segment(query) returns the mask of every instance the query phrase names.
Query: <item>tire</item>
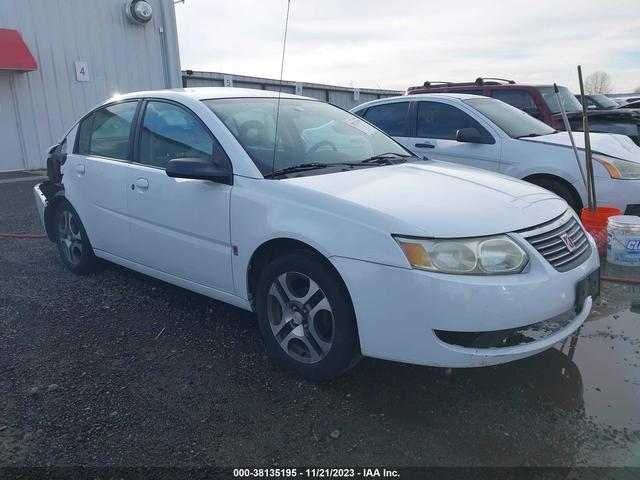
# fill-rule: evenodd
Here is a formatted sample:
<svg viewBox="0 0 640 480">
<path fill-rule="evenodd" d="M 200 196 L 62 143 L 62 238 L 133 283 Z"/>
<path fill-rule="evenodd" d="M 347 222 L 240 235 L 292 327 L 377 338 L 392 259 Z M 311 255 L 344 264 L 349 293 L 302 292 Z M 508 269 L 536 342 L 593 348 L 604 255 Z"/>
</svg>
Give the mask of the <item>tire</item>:
<svg viewBox="0 0 640 480">
<path fill-rule="evenodd" d="M 571 189 L 562 183 L 556 180 L 545 178 L 538 178 L 530 181 L 532 183 L 545 189 L 550 191 L 565 200 L 570 207 L 580 215 L 581 206 L 574 193 Z"/>
<path fill-rule="evenodd" d="M 258 324 L 268 352 L 282 365 L 299 376 L 316 381 L 325 381 L 334 378 L 356 364 L 360 357 L 359 346 L 355 317 L 349 295 L 341 279 L 321 259 L 304 251 L 296 251 L 277 257 L 261 272 L 256 289 L 256 308 Z"/>
<path fill-rule="evenodd" d="M 84 227 L 79 216 L 75 210 L 68 202 L 64 201 L 59 204 L 56 210 L 54 217 L 55 238 L 62 261 L 69 270 L 76 274 L 83 275 L 95 271 L 98 265 L 98 260 L 95 256 Z"/>
</svg>

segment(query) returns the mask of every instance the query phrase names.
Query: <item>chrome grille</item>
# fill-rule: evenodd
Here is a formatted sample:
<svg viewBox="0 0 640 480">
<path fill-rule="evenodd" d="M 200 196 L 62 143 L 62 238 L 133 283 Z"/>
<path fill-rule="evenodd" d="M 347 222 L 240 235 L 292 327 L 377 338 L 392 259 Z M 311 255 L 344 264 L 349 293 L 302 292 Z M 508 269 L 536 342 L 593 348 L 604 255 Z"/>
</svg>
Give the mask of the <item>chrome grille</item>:
<svg viewBox="0 0 640 480">
<path fill-rule="evenodd" d="M 573 269 L 584 262 L 591 255 L 591 248 L 588 237 L 581 224 L 569 210 L 566 213 L 551 221 L 530 229 L 523 230 L 518 232 L 558 271 L 563 272 Z M 564 237 L 572 246 L 571 250 L 565 242 Z"/>
</svg>

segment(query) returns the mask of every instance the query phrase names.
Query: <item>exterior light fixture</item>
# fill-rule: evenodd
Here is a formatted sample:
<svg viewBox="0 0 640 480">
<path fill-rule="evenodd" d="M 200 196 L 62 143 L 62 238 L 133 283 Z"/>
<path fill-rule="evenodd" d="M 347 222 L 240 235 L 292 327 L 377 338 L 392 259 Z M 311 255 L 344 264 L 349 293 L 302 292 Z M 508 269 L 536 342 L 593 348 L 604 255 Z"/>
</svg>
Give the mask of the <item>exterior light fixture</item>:
<svg viewBox="0 0 640 480">
<path fill-rule="evenodd" d="M 127 16 L 132 22 L 140 24 L 145 24 L 149 22 L 152 18 L 153 14 L 153 10 L 151 6 L 147 1 L 143 0 L 127 0 L 125 4 L 125 12 Z"/>
</svg>

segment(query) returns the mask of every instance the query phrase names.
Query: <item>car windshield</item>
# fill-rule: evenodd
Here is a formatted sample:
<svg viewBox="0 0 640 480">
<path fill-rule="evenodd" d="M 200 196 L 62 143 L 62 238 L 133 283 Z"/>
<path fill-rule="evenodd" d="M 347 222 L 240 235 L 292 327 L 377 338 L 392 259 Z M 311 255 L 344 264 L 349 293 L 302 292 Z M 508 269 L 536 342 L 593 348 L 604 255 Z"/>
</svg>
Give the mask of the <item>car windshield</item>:
<svg viewBox="0 0 640 480">
<path fill-rule="evenodd" d="M 556 132 L 555 130 L 544 123 L 534 118 L 521 110 L 496 99 L 486 98 L 481 98 L 464 100 L 464 102 L 485 116 L 512 138 L 533 137 L 551 134 Z"/>
<path fill-rule="evenodd" d="M 559 96 L 564 106 L 566 112 L 582 112 L 582 105 L 570 91 L 567 87 L 558 87 L 559 91 Z M 555 114 L 561 112 L 559 104 L 553 87 L 549 86 L 550 87 L 539 87 L 537 88 L 551 112 Z"/>
<path fill-rule="evenodd" d="M 278 98 L 234 98 L 205 100 L 204 102 L 233 134 L 263 175 L 268 176 L 276 172 L 301 166 L 309 167 L 342 164 L 354 164 L 369 160 L 365 165 L 372 165 L 372 157 L 392 158 L 412 156 L 409 152 L 389 137 L 355 115 L 323 102 L 293 98 L 282 98 L 278 107 Z"/>
<path fill-rule="evenodd" d="M 598 108 L 605 109 L 612 109 L 620 107 L 617 103 L 610 98 L 606 96 L 601 94 L 591 95 L 590 97 L 592 101 L 596 104 Z"/>
</svg>

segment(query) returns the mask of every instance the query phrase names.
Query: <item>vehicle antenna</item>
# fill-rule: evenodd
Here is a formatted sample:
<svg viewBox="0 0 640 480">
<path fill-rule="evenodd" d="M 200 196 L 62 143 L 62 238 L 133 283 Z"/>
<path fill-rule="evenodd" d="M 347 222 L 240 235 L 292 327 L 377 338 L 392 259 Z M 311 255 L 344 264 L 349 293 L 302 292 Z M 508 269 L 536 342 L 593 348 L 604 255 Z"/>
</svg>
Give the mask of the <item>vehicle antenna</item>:
<svg viewBox="0 0 640 480">
<path fill-rule="evenodd" d="M 287 7 L 285 25 L 282 52 L 279 85 L 277 104 L 275 125 L 274 146 L 272 162 L 272 173 L 275 172 L 275 163 L 277 148 L 278 129 L 279 121 L 279 115 L 282 87 L 283 72 L 286 46 L 289 17 L 290 7 L 291 0 L 287 0 Z"/>
</svg>

